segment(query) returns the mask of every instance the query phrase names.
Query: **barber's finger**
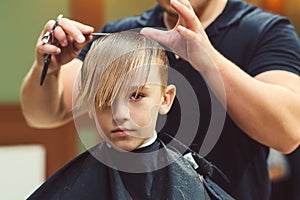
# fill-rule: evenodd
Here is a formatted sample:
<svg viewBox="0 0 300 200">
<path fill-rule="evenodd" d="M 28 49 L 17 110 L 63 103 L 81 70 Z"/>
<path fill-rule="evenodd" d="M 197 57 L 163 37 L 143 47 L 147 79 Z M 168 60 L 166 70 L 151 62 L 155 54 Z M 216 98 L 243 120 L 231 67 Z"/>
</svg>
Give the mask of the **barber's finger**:
<svg viewBox="0 0 300 200">
<path fill-rule="evenodd" d="M 53 20 L 49 20 L 44 26 L 44 27 L 38 39 L 39 43 L 48 31 L 50 34 L 50 32 L 52 28 L 55 23 L 55 21 Z"/>
<path fill-rule="evenodd" d="M 93 32 L 94 29 L 92 27 L 85 25 L 81 24 L 81 23 L 70 20 L 66 18 L 62 18 L 59 22 L 59 25 L 63 30 L 65 32 L 70 36 L 78 43 L 84 43 L 86 39 L 83 34 L 87 34 Z"/>
<path fill-rule="evenodd" d="M 186 39 L 194 42 L 199 40 L 197 36 L 199 36 L 196 33 L 190 30 L 183 26 L 180 25 L 175 29 Z"/>
<path fill-rule="evenodd" d="M 46 54 L 57 55 L 61 53 L 61 49 L 54 45 L 48 44 L 43 44 L 45 45 L 39 44 L 41 45 L 37 45 L 36 52 L 36 60 L 38 64 L 38 65 L 43 66 L 44 62 L 44 59 Z"/>
<path fill-rule="evenodd" d="M 174 0 L 176 1 L 172 1 L 171 4 L 172 6 L 172 3 L 174 7 L 174 5 L 177 6 L 175 5 L 179 6 L 180 3 L 187 7 L 188 8 L 192 10 L 193 10 L 193 9 L 189 1 L 182 1 Z M 176 25 L 174 26 L 177 27 L 178 25 L 182 25 L 186 26 L 185 20 L 179 13 L 178 16 L 179 17 Z"/>
<path fill-rule="evenodd" d="M 39 44 L 36 49 L 37 53 L 41 55 L 50 54 L 56 55 L 60 53 L 61 51 L 62 50 L 58 47 L 54 45 L 50 44 Z"/>
<path fill-rule="evenodd" d="M 67 34 L 64 31 L 60 26 L 58 26 L 54 29 L 53 34 L 54 38 L 58 41 L 59 44 L 63 47 L 67 46 L 68 44 Z"/>
<path fill-rule="evenodd" d="M 153 28 L 150 28 L 149 27 L 141 29 L 140 33 L 144 35 L 150 39 L 154 40 L 166 46 L 170 46 L 170 36 L 171 32 L 169 31 L 165 31 Z"/>
<path fill-rule="evenodd" d="M 75 42 L 71 43 L 73 44 L 73 47 L 75 51 L 79 51 L 84 48 L 91 39 L 88 39 L 91 38 L 92 38 L 92 36 L 88 36 L 88 38 L 87 37 L 85 41 L 86 42 L 80 43 Z"/>
<path fill-rule="evenodd" d="M 45 24 L 44 28 L 43 33 L 45 33 L 49 31 L 51 31 L 51 30 L 55 23 L 55 20 L 50 20 Z"/>
<path fill-rule="evenodd" d="M 193 9 L 190 2 L 188 1 L 190 0 L 175 0 L 186 6 L 187 8 L 192 9 Z"/>
<path fill-rule="evenodd" d="M 189 2 L 185 0 L 171 0 L 171 5 L 178 14 L 180 18 L 180 20 L 182 20 L 185 22 L 182 24 L 188 28 L 192 28 L 196 27 L 201 26 L 201 24 L 199 20 L 191 6 Z"/>
<path fill-rule="evenodd" d="M 94 28 L 88 25 L 83 24 L 79 22 L 71 20 L 78 29 L 84 34 L 89 34 L 93 32 L 94 30 Z"/>
</svg>

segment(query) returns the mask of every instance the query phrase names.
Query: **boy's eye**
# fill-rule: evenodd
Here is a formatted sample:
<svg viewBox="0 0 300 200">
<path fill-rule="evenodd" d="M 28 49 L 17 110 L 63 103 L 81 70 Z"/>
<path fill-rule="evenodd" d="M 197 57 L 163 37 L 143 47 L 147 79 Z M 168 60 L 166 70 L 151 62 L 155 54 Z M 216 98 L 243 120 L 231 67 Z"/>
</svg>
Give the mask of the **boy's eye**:
<svg viewBox="0 0 300 200">
<path fill-rule="evenodd" d="M 145 96 L 143 94 L 139 93 L 134 93 L 130 96 L 130 100 L 136 101 L 140 100 Z"/>
</svg>

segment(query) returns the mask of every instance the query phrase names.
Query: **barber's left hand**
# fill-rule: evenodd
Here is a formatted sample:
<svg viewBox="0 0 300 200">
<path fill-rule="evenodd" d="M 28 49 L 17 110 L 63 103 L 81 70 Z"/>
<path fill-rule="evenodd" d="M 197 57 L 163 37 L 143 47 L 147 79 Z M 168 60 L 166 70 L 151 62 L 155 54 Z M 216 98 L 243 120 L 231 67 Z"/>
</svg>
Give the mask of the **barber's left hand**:
<svg viewBox="0 0 300 200">
<path fill-rule="evenodd" d="M 203 28 L 201 23 L 188 0 L 171 0 L 170 3 L 171 5 L 178 14 L 178 21 L 176 25 L 173 29 L 168 31 L 164 31 L 152 28 L 146 28 L 142 29 L 141 33 L 151 39 L 155 40 L 171 49 L 173 52 L 189 62 L 193 67 L 201 73 L 207 71 L 209 67 L 215 67 L 214 59 L 218 54 L 217 52 L 211 44 Z"/>
</svg>

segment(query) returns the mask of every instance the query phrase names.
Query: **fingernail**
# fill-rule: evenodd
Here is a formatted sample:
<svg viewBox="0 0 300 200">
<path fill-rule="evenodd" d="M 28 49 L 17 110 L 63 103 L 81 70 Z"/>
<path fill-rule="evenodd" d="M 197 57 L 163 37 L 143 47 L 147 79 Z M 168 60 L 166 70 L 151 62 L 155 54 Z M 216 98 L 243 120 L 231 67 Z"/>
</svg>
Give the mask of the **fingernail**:
<svg viewBox="0 0 300 200">
<path fill-rule="evenodd" d="M 179 6 L 179 2 L 176 0 L 171 0 L 174 6 L 177 6 L 175 7 Z"/>
<path fill-rule="evenodd" d="M 90 26 L 87 26 L 86 30 L 89 31 L 94 31 L 94 28 Z"/>
<path fill-rule="evenodd" d="M 79 35 L 77 38 L 77 41 L 80 42 L 84 42 L 85 41 L 85 37 L 83 35 Z"/>
<path fill-rule="evenodd" d="M 66 39 L 62 41 L 62 46 L 67 46 L 68 42 L 68 40 Z"/>
<path fill-rule="evenodd" d="M 59 47 L 56 51 L 56 55 L 57 54 L 61 53 L 61 49 Z"/>
</svg>

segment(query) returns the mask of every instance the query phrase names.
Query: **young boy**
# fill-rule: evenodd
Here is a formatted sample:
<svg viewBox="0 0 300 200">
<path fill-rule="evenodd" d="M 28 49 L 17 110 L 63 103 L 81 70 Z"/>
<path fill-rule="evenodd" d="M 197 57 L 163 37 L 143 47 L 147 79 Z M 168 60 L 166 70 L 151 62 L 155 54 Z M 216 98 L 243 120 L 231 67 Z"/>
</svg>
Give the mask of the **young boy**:
<svg viewBox="0 0 300 200">
<path fill-rule="evenodd" d="M 158 137 L 155 129 L 158 113 L 165 114 L 170 110 L 175 96 L 176 90 L 174 85 L 167 85 L 168 67 L 168 60 L 164 49 L 155 42 L 135 32 L 121 32 L 104 37 L 95 41 L 83 65 L 80 78 L 79 89 L 73 101 L 74 110 L 80 110 L 80 113 L 88 113 L 91 119 L 95 122 L 98 132 L 104 141 L 80 155 L 57 172 L 29 197 L 29 199 L 119 199 L 177 199 L 210 199 L 209 195 L 215 191 L 207 191 L 208 182 L 199 175 L 192 164 L 197 164 L 193 161 L 189 161 L 183 157 L 177 148 L 165 144 L 162 137 Z M 221 199 L 230 199 L 224 191 L 224 196 L 217 196 Z"/>
</svg>

